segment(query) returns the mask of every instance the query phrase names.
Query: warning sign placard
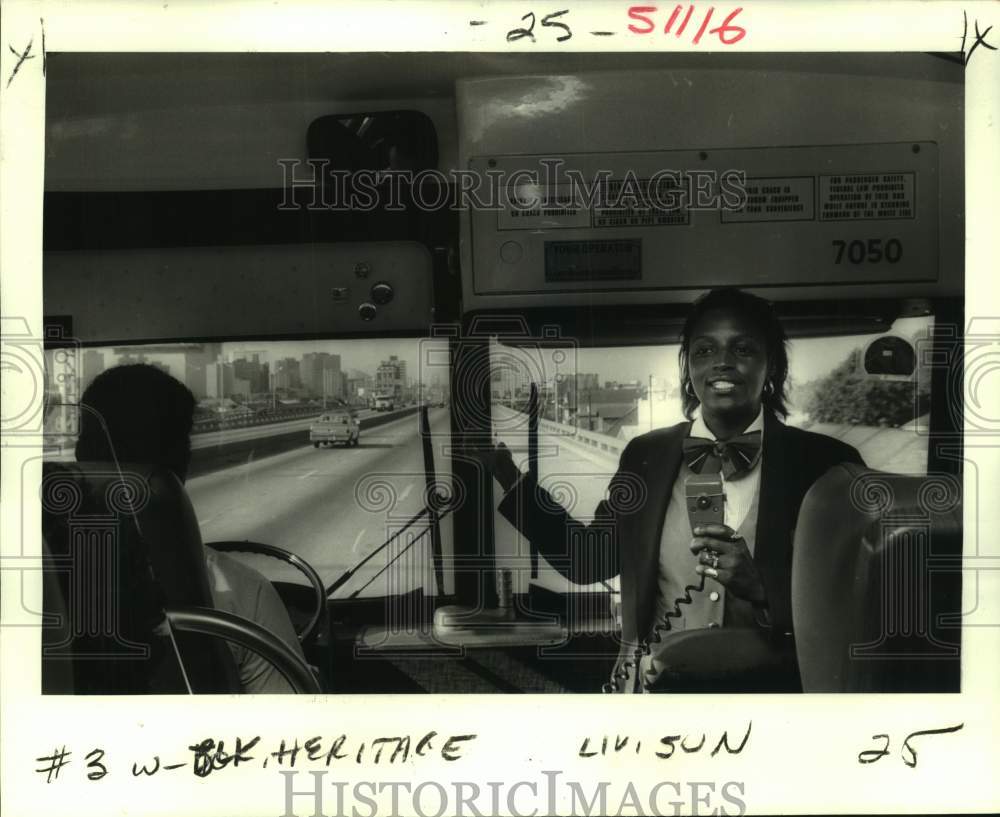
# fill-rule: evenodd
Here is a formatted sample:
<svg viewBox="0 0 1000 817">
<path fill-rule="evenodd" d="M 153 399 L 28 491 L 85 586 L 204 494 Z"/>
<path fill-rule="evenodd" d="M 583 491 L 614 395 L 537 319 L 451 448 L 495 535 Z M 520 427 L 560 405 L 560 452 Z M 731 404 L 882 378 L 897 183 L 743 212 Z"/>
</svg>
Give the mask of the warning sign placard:
<svg viewBox="0 0 1000 817">
<path fill-rule="evenodd" d="M 747 178 L 745 186 L 745 201 L 742 207 L 735 210 L 721 209 L 721 222 L 728 223 L 778 221 L 813 220 L 815 216 L 814 209 L 814 177 L 801 177 Z"/>
<path fill-rule="evenodd" d="M 566 229 L 590 226 L 590 213 L 586 206 L 574 200 L 572 188 L 556 185 L 550 188 L 532 184 L 526 186 L 526 191 L 514 190 L 498 216 L 498 230 L 515 230 Z"/>
<path fill-rule="evenodd" d="M 820 176 L 820 221 L 854 220 L 914 219 L 916 210 L 915 189 L 915 172 L 902 173 L 853 174 Z"/>
<path fill-rule="evenodd" d="M 622 179 L 602 179 L 590 187 L 561 184 L 547 187 L 536 184 L 524 184 L 522 190 L 514 190 L 498 214 L 497 230 L 539 230 L 576 229 L 583 227 L 648 227 L 690 224 L 688 181 L 677 174 L 677 179 L 669 175 L 654 179 L 640 178 L 630 175 Z"/>
<path fill-rule="evenodd" d="M 599 199 L 593 210 L 592 227 L 627 227 L 685 225 L 690 224 L 690 213 L 686 205 L 688 195 L 687 186 L 682 180 L 666 177 L 653 180 L 632 178 L 607 180 L 599 188 Z"/>
<path fill-rule="evenodd" d="M 586 305 L 589 292 L 616 292 L 622 303 L 654 302 L 672 292 L 702 288 L 709 279 L 716 286 L 844 286 L 889 297 L 896 282 L 919 283 L 929 292 L 960 291 L 941 275 L 940 231 L 947 225 L 950 245 L 960 245 L 953 218 L 941 216 L 939 146 L 934 143 L 907 140 L 888 143 L 840 144 L 622 152 L 471 156 L 469 167 L 486 178 L 495 173 L 508 202 L 494 208 L 469 208 L 471 267 L 470 300 L 487 309 L 495 296 L 520 305 L 538 303 L 539 293 L 563 293 L 568 302 Z M 955 173 L 957 156 L 948 156 L 948 173 Z"/>
</svg>

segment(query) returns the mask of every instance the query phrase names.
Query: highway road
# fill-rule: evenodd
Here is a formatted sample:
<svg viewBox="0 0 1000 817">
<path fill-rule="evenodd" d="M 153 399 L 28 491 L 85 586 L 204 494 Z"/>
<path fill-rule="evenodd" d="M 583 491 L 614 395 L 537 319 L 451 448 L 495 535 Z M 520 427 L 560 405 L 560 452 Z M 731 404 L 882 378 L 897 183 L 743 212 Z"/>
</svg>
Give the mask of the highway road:
<svg viewBox="0 0 1000 817">
<path fill-rule="evenodd" d="M 589 521 L 599 502 L 605 498 L 607 487 L 618 466 L 618 456 L 595 450 L 574 441 L 566 435 L 547 433 L 544 424 L 539 434 L 538 469 L 540 482 L 568 512 L 581 522 Z M 528 543 L 501 515 L 495 514 L 495 542 L 496 552 L 505 565 L 515 565 L 514 593 L 526 592 L 530 577 L 530 555 Z M 528 467 L 528 438 L 524 417 L 501 405 L 493 405 L 493 414 L 497 440 L 511 448 L 515 462 L 523 473 Z M 573 585 L 540 558 L 538 577 L 530 582 L 557 592 L 600 591 L 608 589 L 600 584 L 584 586 Z M 502 496 L 498 487 L 495 492 L 497 502 Z M 608 584 L 617 590 L 616 578 Z"/>
<path fill-rule="evenodd" d="M 204 474 L 196 472 L 186 483 L 206 542 L 245 539 L 278 545 L 303 557 L 313 565 L 328 585 L 368 556 L 423 507 L 425 480 L 417 413 L 410 414 L 363 430 L 359 448 L 314 449 L 307 441 L 310 419 L 196 435 L 193 441 L 196 456 L 211 460 L 213 452 L 234 449 Z M 539 437 L 540 480 L 573 515 L 585 522 L 603 497 L 617 465 L 617 454 L 592 448 L 563 436 L 544 432 Z M 335 597 L 396 595 L 422 585 L 427 593 L 435 592 L 429 536 L 423 536 L 392 568 L 375 577 L 395 554 L 428 527 L 422 520 L 370 561 L 337 592 Z M 871 467 L 922 474 L 926 461 L 926 437 L 911 430 L 843 427 L 816 427 L 857 446 Z M 515 568 L 515 592 L 527 591 L 530 562 L 527 542 L 499 514 L 495 515 L 495 547 L 503 565 Z M 510 447 L 521 470 L 527 469 L 527 439 L 525 418 L 500 404 L 493 407 L 497 437 Z M 438 480 L 450 486 L 448 410 L 435 407 L 429 414 Z M 267 557 L 242 557 L 273 580 L 304 582 L 300 573 Z M 541 560 L 538 584 L 558 592 L 585 589 L 601 590 L 601 585 L 575 588 Z M 453 539 L 451 517 L 442 520 L 442 540 L 446 563 Z M 46 460 L 73 460 L 71 447 L 46 452 Z M 284 435 L 276 454 L 273 441 Z M 446 573 L 446 593 L 454 588 Z M 494 498 L 498 503 L 502 493 L 495 485 Z"/>
<path fill-rule="evenodd" d="M 192 435 L 190 448 L 194 451 L 218 445 L 257 439 L 288 432 L 303 431 L 308 432 L 309 427 L 321 413 L 321 409 L 316 409 L 314 413 L 308 416 L 277 422 L 271 422 L 266 424 L 199 432 Z M 382 415 L 374 410 L 363 409 L 355 411 L 356 418 L 363 423 L 372 419 L 378 420 Z"/>
<path fill-rule="evenodd" d="M 362 432 L 359 447 L 313 448 L 303 430 L 303 446 L 255 461 L 251 452 L 243 464 L 188 479 L 187 489 L 195 508 L 205 542 L 246 539 L 277 545 L 300 555 L 314 566 L 327 584 L 368 555 L 423 507 L 425 480 L 417 414 L 413 414 Z M 428 535 L 424 537 L 361 594 L 370 595 L 396 594 L 424 584 L 429 591 L 434 587 Z M 406 543 L 407 534 L 424 532 L 426 524 L 418 523 L 362 569 L 335 596 L 346 597 L 372 579 Z M 429 418 L 439 480 L 451 483 L 449 463 L 440 453 L 449 439 L 447 409 L 431 409 Z M 301 581 L 301 574 L 267 557 L 241 557 L 273 580 Z M 442 531 L 450 542 L 450 521 L 444 521 Z"/>
<path fill-rule="evenodd" d="M 204 542 L 249 539 L 280 546 L 309 560 L 328 585 L 374 550 L 423 507 L 425 481 L 417 414 L 363 431 L 358 448 L 312 448 L 303 432 L 303 446 L 257 460 L 251 454 L 239 465 L 188 479 L 187 489 L 197 513 Z M 590 514 L 601 498 L 617 462 L 562 439 L 540 435 L 540 469 L 542 481 L 573 482 L 575 498 L 557 491 L 577 514 Z M 362 596 L 394 595 L 422 585 L 427 592 L 435 592 L 429 535 L 422 537 L 397 563 L 360 592 Z M 526 589 L 528 565 L 527 547 L 509 524 L 497 516 L 497 552 L 517 569 L 519 589 Z M 371 580 L 408 541 L 408 534 L 424 532 L 427 526 L 420 522 L 360 570 L 334 597 L 347 597 Z M 451 483 L 450 461 L 442 452 L 450 443 L 447 409 L 431 409 L 429 416 L 438 481 Z M 301 582 L 301 574 L 267 557 L 240 557 L 274 580 Z M 515 449 L 515 459 L 526 469 L 526 434 L 512 431 L 503 421 L 505 409 L 497 407 L 502 440 Z M 569 584 L 544 564 L 539 583 L 557 590 L 572 589 Z M 445 556 L 451 553 L 451 516 L 441 522 Z"/>
</svg>

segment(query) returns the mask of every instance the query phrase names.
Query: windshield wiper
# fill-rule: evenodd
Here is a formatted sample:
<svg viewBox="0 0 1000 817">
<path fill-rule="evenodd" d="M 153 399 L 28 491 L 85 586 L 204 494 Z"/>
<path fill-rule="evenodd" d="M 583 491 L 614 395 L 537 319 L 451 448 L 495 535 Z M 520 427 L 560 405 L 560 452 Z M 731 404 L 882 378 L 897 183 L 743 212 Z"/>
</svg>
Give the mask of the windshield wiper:
<svg viewBox="0 0 1000 817">
<path fill-rule="evenodd" d="M 429 524 L 428 530 L 431 534 L 432 553 L 438 595 L 444 595 L 443 556 L 440 533 L 440 520 L 453 510 L 445 505 L 444 499 L 437 491 L 427 406 L 423 405 L 419 409 L 420 430 L 423 440 L 423 453 L 426 487 L 424 506 L 401 528 L 393 533 L 385 542 L 344 573 L 325 590 L 328 598 L 351 579 L 362 567 L 391 544 L 403 533 L 421 519 L 427 515 Z M 351 594 L 350 598 L 356 597 L 363 589 L 369 585 L 422 537 L 423 532 L 394 557 L 368 582 L 360 589 Z"/>
</svg>

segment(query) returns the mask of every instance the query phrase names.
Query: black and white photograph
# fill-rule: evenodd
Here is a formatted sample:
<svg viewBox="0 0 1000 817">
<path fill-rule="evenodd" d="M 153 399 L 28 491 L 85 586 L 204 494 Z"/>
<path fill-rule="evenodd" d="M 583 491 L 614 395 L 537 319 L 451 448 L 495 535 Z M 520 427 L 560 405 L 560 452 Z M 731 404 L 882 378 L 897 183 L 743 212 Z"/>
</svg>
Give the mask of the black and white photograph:
<svg viewBox="0 0 1000 817">
<path fill-rule="evenodd" d="M 975 725 L 968 706 L 937 710 L 927 702 L 980 700 L 982 660 L 996 668 L 996 549 L 990 542 L 992 460 L 997 432 L 997 298 L 983 286 L 982 212 L 970 213 L 972 163 L 997 168 L 969 111 L 987 91 L 967 79 L 972 61 L 998 62 L 988 24 L 954 5 L 955 46 L 931 50 L 751 50 L 755 9 L 694 4 L 616 7 L 593 23 L 587 10 L 456 3 L 447 24 L 496 40 L 496 48 L 442 50 L 426 37 L 406 48 L 315 48 L 46 47 L 44 25 L 3 59 L 7 100 L 29 72 L 44 71 L 36 221 L 21 235 L 40 264 L 31 313 L 4 308 L 4 406 L 5 624 L 36 640 L 16 661 L 36 682 L 33 705 L 68 713 L 121 705 L 169 721 L 186 736 L 119 757 L 97 740 L 73 748 L 61 734 L 41 735 L 22 775 L 57 798 L 35 812 L 117 785 L 162 792 L 164 775 L 233 790 L 249 778 L 262 799 L 173 807 L 180 814 L 538 813 L 743 814 L 807 806 L 742 782 L 740 754 L 767 778 L 768 717 L 802 710 L 832 730 L 850 713 L 873 713 L 844 741 L 830 739 L 810 780 L 837 747 L 847 775 L 870 774 L 842 804 L 816 797 L 811 811 L 907 810 L 916 790 L 895 802 L 871 793 L 890 764 L 892 785 L 966 764 L 996 705 Z M 322 785 L 322 776 L 441 780 L 418 768 L 426 755 L 455 775 L 537 732 L 573 757 L 495 775 L 509 786 L 499 795 L 472 775 L 425 797 Z M 998 805 L 996 784 L 984 781 L 969 811 Z M 241 732 L 207 726 L 228 707 Z M 169 799 L 133 806 L 129 813 L 168 813 Z M 391 4 L 373 4 L 372 26 L 384 25 Z M 14 236 L 5 179 L 4 239 Z M 647 781 L 687 781 L 657 795 Z M 4 257 L 5 298 L 16 274 Z M 633 50 L 601 50 L 628 36 Z"/>
<path fill-rule="evenodd" d="M 65 426 L 44 468 L 42 523 L 67 627 L 47 634 L 42 681 L 72 692 L 397 692 L 959 691 L 962 461 L 952 454 L 963 410 L 948 385 L 961 361 L 963 311 L 963 68 L 948 54 L 649 55 L 275 54 L 50 54 L 47 85 L 44 312 L 72 346 L 47 350 L 50 427 Z M 230 655 L 186 634 L 212 625 L 171 608 L 197 606 L 245 619 L 279 640 L 297 675 L 240 640 Z M 84 586 L 111 565 L 119 582 Z"/>
</svg>

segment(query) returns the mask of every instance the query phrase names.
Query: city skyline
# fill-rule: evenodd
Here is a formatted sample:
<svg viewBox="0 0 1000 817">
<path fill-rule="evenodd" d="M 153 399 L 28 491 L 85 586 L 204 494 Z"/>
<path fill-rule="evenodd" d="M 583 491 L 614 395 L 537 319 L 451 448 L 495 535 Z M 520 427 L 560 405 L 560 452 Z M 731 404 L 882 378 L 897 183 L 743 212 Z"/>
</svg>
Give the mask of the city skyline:
<svg viewBox="0 0 1000 817">
<path fill-rule="evenodd" d="M 447 356 L 428 352 L 447 352 L 447 339 L 367 339 L 332 341 L 249 341 L 230 343 L 189 343 L 86 349 L 81 352 L 82 388 L 86 387 L 96 374 L 114 365 L 144 360 L 163 368 L 194 391 L 198 399 L 279 390 L 306 389 L 318 395 L 350 396 L 350 389 L 377 387 L 380 367 L 395 358 L 397 369 L 391 376 L 383 374 L 383 384 L 391 380 L 404 389 L 416 387 L 422 379 L 424 387 L 448 386 Z M 646 387 L 651 381 L 667 385 L 678 382 L 677 344 L 620 348 L 582 348 L 567 344 L 559 348 L 517 348 L 494 343 L 491 348 L 491 366 L 517 370 L 510 375 L 521 383 L 533 380 L 541 385 L 550 384 L 557 374 L 562 378 L 573 375 L 595 377 L 587 388 L 602 388 L 608 382 Z M 857 335 L 840 337 L 800 338 L 790 342 L 790 383 L 793 389 L 828 373 L 870 337 Z M 911 338 L 927 331 L 933 320 L 927 316 L 896 320 L 892 333 Z M 295 361 L 286 376 L 282 370 L 288 361 Z M 421 357 L 436 362 L 420 367 Z"/>
<path fill-rule="evenodd" d="M 313 348 L 295 355 L 295 350 L 283 344 L 254 344 L 252 348 L 227 348 L 229 344 L 205 343 L 180 343 L 174 344 L 86 349 L 81 354 L 80 388 L 84 390 L 98 374 L 115 366 L 140 363 L 156 366 L 185 384 L 199 401 L 263 393 L 271 391 L 300 391 L 318 396 L 347 397 L 349 384 L 371 391 L 378 389 L 394 391 L 399 396 L 418 385 L 418 381 L 408 374 L 407 362 L 397 354 L 391 354 L 367 371 L 364 363 L 348 366 L 341 355 Z M 435 374 L 427 385 L 441 386 L 441 375 Z"/>
</svg>

